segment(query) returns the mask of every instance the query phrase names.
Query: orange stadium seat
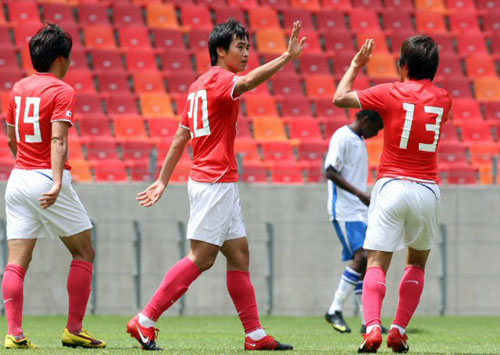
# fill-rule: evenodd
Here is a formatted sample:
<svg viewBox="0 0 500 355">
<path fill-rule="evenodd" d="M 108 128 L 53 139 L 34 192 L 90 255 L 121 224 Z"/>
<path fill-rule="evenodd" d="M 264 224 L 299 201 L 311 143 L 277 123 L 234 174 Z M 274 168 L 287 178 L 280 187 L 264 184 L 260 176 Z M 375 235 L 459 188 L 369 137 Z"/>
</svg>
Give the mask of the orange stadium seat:
<svg viewBox="0 0 500 355">
<path fill-rule="evenodd" d="M 152 49 L 140 48 L 130 48 L 126 53 L 126 62 L 128 70 L 134 72 L 134 71 L 153 70 L 158 70 L 156 58 L 154 53 Z"/>
<path fill-rule="evenodd" d="M 255 8 L 251 8 L 248 12 L 250 27 L 252 30 L 256 30 L 272 28 L 281 29 L 278 16 L 277 11 L 270 7 L 256 7 Z"/>
<path fill-rule="evenodd" d="M 383 139 L 370 139 L 365 141 L 366 144 L 368 156 L 368 161 L 369 165 L 379 165 L 383 149 Z"/>
<path fill-rule="evenodd" d="M 344 108 L 339 108 L 333 105 L 332 98 L 323 98 L 321 99 L 314 99 L 314 104 L 316 116 L 325 117 L 342 117 L 347 120 L 346 111 Z"/>
<path fill-rule="evenodd" d="M 373 31 L 381 31 L 379 23 L 376 12 L 373 10 L 361 8 L 354 8 L 350 13 L 350 19 L 351 29 L 354 31 L 362 31 L 366 32 Z"/>
<path fill-rule="evenodd" d="M 217 24 L 225 22 L 230 18 L 234 18 L 239 21 L 243 24 L 245 25 L 246 24 L 244 12 L 241 8 L 229 8 L 225 6 L 225 3 L 224 5 L 214 6 L 215 18 L 215 24 Z M 254 9 L 250 9 L 249 11 L 253 10 Z M 200 4 L 200 2 L 197 3 Z M 250 27 L 253 28 L 253 26 Z"/>
<path fill-rule="evenodd" d="M 84 92 L 91 93 L 95 92 L 94 84 L 91 72 L 88 70 L 69 70 L 64 79 L 63 80 L 79 92 Z"/>
<path fill-rule="evenodd" d="M 287 140 L 287 138 L 282 120 L 276 117 L 255 117 L 253 120 L 254 131 L 254 135 L 255 139 L 265 141 L 280 141 Z"/>
<path fill-rule="evenodd" d="M 263 157 L 264 161 L 282 161 L 295 160 L 295 158 L 292 146 L 289 142 L 281 142 L 283 141 L 277 142 L 270 141 L 268 142 L 263 142 L 261 145 Z"/>
<path fill-rule="evenodd" d="M 7 5 L 9 12 L 10 23 L 17 25 L 29 23 L 37 24 L 41 25 L 41 20 L 39 15 L 38 4 L 35 2 L 15 1 L 7 3 Z"/>
<path fill-rule="evenodd" d="M 99 84 L 100 91 L 108 93 L 116 93 L 123 92 L 127 93 L 131 91 L 130 90 L 127 74 L 123 73 L 125 72 L 110 71 L 108 72 L 104 72 L 96 74 Z"/>
<path fill-rule="evenodd" d="M 109 117 L 101 115 L 91 116 L 86 117 L 79 121 L 79 126 L 82 137 L 97 136 L 111 137 L 112 135 L 110 127 L 110 121 Z"/>
<path fill-rule="evenodd" d="M 264 29 L 256 32 L 257 50 L 262 53 L 273 53 L 280 54 L 284 52 L 287 48 L 287 46 L 283 32 L 281 30 L 271 29 Z"/>
<path fill-rule="evenodd" d="M 348 12 L 352 10 L 352 5 L 350 0 L 322 0 L 322 4 L 324 8 L 329 9 L 334 9 L 345 12 Z"/>
<path fill-rule="evenodd" d="M 344 14 L 341 10 L 333 9 L 324 9 L 316 13 L 316 18 L 319 31 L 325 31 L 336 30 L 347 30 L 346 24 L 344 18 Z"/>
<path fill-rule="evenodd" d="M 477 141 L 470 145 L 470 150 L 471 164 L 476 165 L 488 164 L 491 166 L 494 158 L 498 156 L 500 152 L 498 144 L 494 142 L 482 141 Z"/>
<path fill-rule="evenodd" d="M 476 13 L 469 10 L 454 12 L 449 14 L 450 30 L 461 33 L 466 31 L 469 32 L 481 32 L 479 25 L 478 18 Z"/>
<path fill-rule="evenodd" d="M 462 65 L 459 57 L 455 54 L 446 54 L 448 53 L 440 55 L 439 60 L 439 64 L 438 69 L 436 73 L 437 76 L 446 76 L 450 77 L 463 76 Z"/>
<path fill-rule="evenodd" d="M 279 97 L 291 95 L 289 96 L 298 96 L 303 95 L 302 85 L 299 77 L 294 76 L 290 76 L 282 74 L 278 74 L 273 78 L 271 80 L 274 95 Z"/>
<path fill-rule="evenodd" d="M 156 92 L 165 92 L 165 88 L 164 84 L 163 79 L 159 74 L 158 76 L 158 71 L 153 70 L 140 71 L 134 72 L 132 76 L 133 76 L 135 92 L 139 94 L 145 93 Z"/>
<path fill-rule="evenodd" d="M 452 165 L 458 163 L 462 163 L 467 164 L 467 145 L 461 142 L 455 141 L 442 141 L 439 143 L 438 156 L 438 160 L 439 164 L 444 163 Z"/>
<path fill-rule="evenodd" d="M 80 182 L 91 182 L 92 180 L 92 175 L 89 162 L 83 159 L 73 159 L 69 161 L 69 165 L 70 165 L 72 169 L 71 170 L 72 179 L 75 181 Z"/>
<path fill-rule="evenodd" d="M 191 57 L 189 52 L 181 50 L 165 50 L 160 53 L 160 60 L 162 65 L 162 69 L 166 74 L 171 73 L 177 71 L 191 71 L 193 70 L 191 61 Z"/>
<path fill-rule="evenodd" d="M 493 138 L 491 130 L 491 126 L 488 122 L 481 119 L 477 119 L 475 120 L 466 120 L 461 123 L 461 127 L 462 137 L 464 141 L 472 141 L 485 142 L 489 141 L 493 142 Z"/>
<path fill-rule="evenodd" d="M 275 98 L 268 96 L 259 96 L 256 95 L 245 98 L 245 100 L 247 115 L 252 117 L 257 116 L 278 116 L 278 113 Z"/>
<path fill-rule="evenodd" d="M 113 32 L 111 27 L 107 26 L 99 25 L 92 25 L 90 26 L 86 26 L 83 28 L 86 47 L 90 49 L 94 48 L 109 49 L 115 49 L 116 45 Z"/>
<path fill-rule="evenodd" d="M 421 11 L 421 10 L 425 11 L 441 13 L 442 14 L 446 13 L 446 6 L 444 2 L 444 0 L 415 0 L 415 7 L 417 11 Z"/>
<path fill-rule="evenodd" d="M 80 114 L 88 115 L 97 114 L 102 114 L 103 112 L 102 105 L 100 99 L 97 94 L 93 93 L 77 92 L 77 96 L 75 108 L 75 113 Z"/>
<path fill-rule="evenodd" d="M 17 58 L 17 51 L 15 48 L 7 47 L 0 47 L 0 70 L 3 70 L 11 68 L 15 69 L 19 69 L 19 66 Z"/>
<path fill-rule="evenodd" d="M 335 90 L 335 86 L 331 76 L 327 75 L 315 75 L 311 76 L 306 76 L 305 81 L 306 91 L 309 97 L 317 98 L 324 97 L 332 97 Z"/>
<path fill-rule="evenodd" d="M 177 18 L 176 11 L 174 5 L 169 3 L 165 4 L 158 2 L 151 2 L 146 5 L 146 21 L 149 27 L 158 28 L 170 28 L 172 29 L 179 28 L 179 24 Z"/>
<path fill-rule="evenodd" d="M 457 128 L 453 122 L 451 121 L 447 121 L 441 128 L 440 132 L 440 136 L 439 136 L 441 141 L 459 141 L 459 137 L 458 135 Z"/>
<path fill-rule="evenodd" d="M 453 116 L 453 122 L 461 122 L 469 120 L 473 120 L 482 119 L 482 115 L 480 106 L 478 101 L 474 99 L 470 98 L 458 98 L 453 100 L 452 108 Z"/>
<path fill-rule="evenodd" d="M 213 28 L 213 24 L 211 20 L 210 10 L 205 6 L 194 5 L 190 4 L 180 6 L 181 14 L 181 18 L 183 26 L 190 28 L 204 28 L 210 30 Z"/>
<path fill-rule="evenodd" d="M 169 96 L 165 93 L 145 93 L 140 96 L 142 114 L 146 117 L 169 117 L 174 115 L 171 102 Z"/>
<path fill-rule="evenodd" d="M 145 127 L 144 119 L 138 115 L 118 115 L 113 117 L 114 129 L 116 138 L 118 139 L 131 140 L 129 139 L 136 140 L 141 139 L 146 141 L 148 138 Z"/>
<path fill-rule="evenodd" d="M 483 29 L 488 32 L 495 32 L 500 30 L 500 11 L 495 11 L 493 12 L 487 12 L 482 15 L 482 21 Z"/>
<path fill-rule="evenodd" d="M 143 161 L 126 160 L 125 165 L 128 169 L 130 173 L 130 177 L 132 181 L 136 181 L 147 182 L 151 181 L 152 179 L 150 168 L 150 162 L 142 160 Z"/>
<path fill-rule="evenodd" d="M 77 6 L 78 10 L 79 17 L 79 21 L 82 26 L 97 25 L 109 25 L 110 23 L 108 17 L 107 9 L 104 4 L 96 3 L 90 3 L 82 2 Z"/>
<path fill-rule="evenodd" d="M 292 8 L 298 8 L 305 9 L 311 11 L 317 11 L 321 10 L 322 7 L 320 3 L 320 0 L 290 0 L 290 4 Z"/>
<path fill-rule="evenodd" d="M 191 72 L 175 72 L 167 76 L 169 92 L 178 94 L 187 92 L 190 86 L 195 80 L 197 76 Z"/>
<path fill-rule="evenodd" d="M 304 96 L 289 96 L 285 95 L 280 101 L 281 111 L 282 115 L 290 117 L 301 116 L 311 117 L 313 116 L 308 98 Z"/>
<path fill-rule="evenodd" d="M 156 138 L 172 138 L 175 134 L 179 126 L 179 122 L 177 120 L 163 117 L 161 118 L 149 118 L 147 119 L 149 130 L 151 137 Z"/>
<path fill-rule="evenodd" d="M 106 99 L 107 113 L 111 115 L 134 114 L 138 114 L 136 99 L 134 94 L 127 92 L 124 91 L 120 92 L 110 93 Z"/>
<path fill-rule="evenodd" d="M 462 77 L 446 77 L 442 79 L 442 87 L 448 91 L 453 98 L 467 98 L 472 97 L 469 83 L 469 79 Z"/>
<path fill-rule="evenodd" d="M 448 10 L 465 11 L 463 10 L 469 11 L 474 13 L 476 12 L 476 8 L 474 0 L 448 0 L 446 1 Z"/>
<path fill-rule="evenodd" d="M 129 160 L 142 161 L 140 160 L 149 162 L 154 147 L 153 143 L 142 140 L 128 140 L 122 142 L 122 146 L 123 158 L 125 161 Z"/>
<path fill-rule="evenodd" d="M 261 158 L 258 149 L 257 143 L 255 140 L 246 138 L 239 138 L 235 140 L 234 149 L 236 155 L 241 157 L 241 158 L 245 163 L 251 161 L 256 162 L 260 162 Z"/>
<path fill-rule="evenodd" d="M 62 3 L 46 3 L 43 5 L 44 15 L 44 19 L 45 21 L 58 24 L 64 28 L 67 24 L 76 24 L 75 17 L 74 19 L 72 8 L 70 5 Z"/>
<path fill-rule="evenodd" d="M 304 179 L 302 171 L 302 165 L 294 161 L 280 161 L 274 163 L 271 169 L 272 182 L 282 184 L 304 184 Z"/>
<path fill-rule="evenodd" d="M 131 25 L 135 26 L 144 25 L 141 11 L 141 7 L 136 4 L 121 2 L 113 4 L 113 18 L 115 26 L 127 26 Z"/>
<path fill-rule="evenodd" d="M 155 47 L 161 48 L 167 50 L 185 50 L 186 48 L 184 40 L 184 34 L 179 30 L 175 29 L 153 28 L 152 31 L 154 42 Z"/>
<path fill-rule="evenodd" d="M 245 163 L 242 168 L 241 181 L 249 183 L 267 183 L 268 181 L 269 170 L 264 166 L 260 163 L 250 162 L 252 163 Z"/>
<path fill-rule="evenodd" d="M 500 99 L 499 101 L 494 101 L 488 102 L 484 102 L 485 114 L 486 119 L 491 119 L 500 120 Z M 497 134 L 500 135 L 500 131 L 498 131 Z"/>
<path fill-rule="evenodd" d="M 313 139 L 321 139 L 322 137 L 319 122 L 320 121 L 313 118 L 307 117 L 293 117 L 288 120 L 289 131 L 291 139 L 300 139 L 301 141 L 305 141 Z"/>
<path fill-rule="evenodd" d="M 373 51 L 374 54 L 385 53 L 389 52 L 386 38 L 383 32 L 359 32 L 357 35 L 358 51 L 367 39 L 372 39 L 375 41 L 375 45 Z"/>
<path fill-rule="evenodd" d="M 338 30 L 325 32 L 324 37 L 325 43 L 325 47 L 327 51 L 337 54 L 338 53 L 348 52 L 352 52 L 351 60 L 354 55 L 354 51 L 355 51 L 353 34 L 349 31 L 340 29 Z"/>
<path fill-rule="evenodd" d="M 257 0 L 227 0 L 229 7 L 238 7 L 249 10 L 250 9 L 259 6 Z"/>
<path fill-rule="evenodd" d="M 483 78 L 478 78 L 474 80 L 474 84 L 476 92 L 476 99 L 484 101 L 500 101 L 500 79 L 497 77 L 487 77 Z"/>
<path fill-rule="evenodd" d="M 448 184 L 477 184 L 477 177 L 479 173 L 479 168 L 475 167 L 465 164 L 454 164 L 449 166 L 448 173 L 448 178 L 447 180 Z"/>
<path fill-rule="evenodd" d="M 288 34 L 295 21 L 300 21 L 302 25 L 302 30 L 314 30 L 314 23 L 311 14 L 308 10 L 297 8 L 290 8 L 290 9 L 282 11 L 284 28 Z"/>
<path fill-rule="evenodd" d="M 387 9 L 382 12 L 382 15 L 384 23 L 384 28 L 387 32 L 388 30 L 392 31 L 414 31 L 412 20 L 411 16 L 409 12 L 402 11 L 399 9 Z M 393 51 L 395 51 L 394 46 L 393 47 Z"/>
<path fill-rule="evenodd" d="M 468 78 L 489 77 L 493 77 L 497 76 L 497 74 L 494 60 L 490 55 L 482 54 L 474 55 L 468 56 L 465 60 L 466 69 L 468 74 Z"/>
<path fill-rule="evenodd" d="M 416 26 L 417 32 L 433 34 L 436 33 L 446 33 L 447 30 L 444 17 L 441 13 L 437 12 L 418 10 L 415 16 Z"/>
<path fill-rule="evenodd" d="M 457 45 L 458 53 L 462 55 L 480 54 L 481 53 L 487 54 L 488 52 L 485 39 L 483 33 L 473 32 L 466 32 L 457 36 Z"/>
<path fill-rule="evenodd" d="M 493 170 L 492 164 L 490 163 L 486 163 L 488 164 L 475 164 L 474 166 L 478 168 L 479 170 L 479 179 L 481 184 L 485 185 L 494 183 Z"/>
<path fill-rule="evenodd" d="M 84 159 L 84 156 L 81 142 L 78 137 L 77 137 L 72 136 L 69 140 L 68 138 L 68 156 L 70 160 L 73 159 Z"/>
<path fill-rule="evenodd" d="M 93 49 L 88 52 L 91 54 L 93 67 L 97 72 L 104 71 L 125 71 L 123 64 L 122 57 L 121 53 L 115 49 Z"/>
<path fill-rule="evenodd" d="M 124 163 L 118 159 L 108 159 L 106 160 L 98 160 L 93 163 L 95 173 L 95 177 L 97 181 L 120 182 L 126 182 L 128 179 Z"/>
<path fill-rule="evenodd" d="M 208 41 L 210 33 L 210 30 L 202 28 L 194 28 L 196 29 L 192 29 L 189 33 L 189 39 L 190 49 L 194 52 L 196 52 L 202 50 L 207 50 L 208 52 Z"/>
<path fill-rule="evenodd" d="M 119 32 L 121 47 L 125 49 L 133 49 L 133 50 L 142 48 L 146 49 L 151 48 L 151 46 L 148 29 L 145 27 L 133 25 L 133 26 L 128 25 L 120 28 Z"/>
<path fill-rule="evenodd" d="M 379 53 L 377 54 L 373 54 L 372 59 L 368 62 L 367 67 L 367 72 L 369 77 L 374 78 L 389 78 L 398 79 L 399 75 L 396 68 L 396 64 L 393 56 L 389 54 Z"/>
</svg>

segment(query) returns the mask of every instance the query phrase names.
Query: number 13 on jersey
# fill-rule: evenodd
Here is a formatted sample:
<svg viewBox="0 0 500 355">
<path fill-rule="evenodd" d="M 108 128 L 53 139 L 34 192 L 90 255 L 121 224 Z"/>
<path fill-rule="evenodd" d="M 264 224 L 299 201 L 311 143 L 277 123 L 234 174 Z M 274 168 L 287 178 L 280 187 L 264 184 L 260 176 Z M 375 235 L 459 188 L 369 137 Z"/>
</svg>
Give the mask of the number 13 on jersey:
<svg viewBox="0 0 500 355">
<path fill-rule="evenodd" d="M 440 107 L 430 106 L 424 106 L 424 111 L 427 113 L 436 115 L 436 120 L 434 124 L 425 124 L 426 131 L 434 132 L 434 138 L 432 144 L 419 143 L 419 150 L 427 152 L 435 152 L 439 138 L 441 123 L 444 111 L 444 109 Z M 400 148 L 407 149 L 409 139 L 412 127 L 415 110 L 415 104 L 403 103 L 403 108 L 406 112 L 406 115 L 402 132 L 400 144 Z"/>
<path fill-rule="evenodd" d="M 193 129 L 193 135 L 195 138 L 209 135 L 211 134 L 208 113 L 208 108 L 207 91 L 203 89 L 198 91 L 195 93 L 189 93 L 187 100 L 189 101 L 189 105 L 188 118 L 191 120 Z M 201 101 L 201 127 L 198 127 L 199 123 L 198 116 L 200 99 Z"/>
</svg>

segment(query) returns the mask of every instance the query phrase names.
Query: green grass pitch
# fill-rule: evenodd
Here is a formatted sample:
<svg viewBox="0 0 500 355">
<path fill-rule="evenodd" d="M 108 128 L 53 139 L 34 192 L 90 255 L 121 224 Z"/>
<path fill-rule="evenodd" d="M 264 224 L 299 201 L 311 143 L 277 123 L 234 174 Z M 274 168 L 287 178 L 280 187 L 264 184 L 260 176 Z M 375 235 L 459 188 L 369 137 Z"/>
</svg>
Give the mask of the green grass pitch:
<svg viewBox="0 0 500 355">
<path fill-rule="evenodd" d="M 410 350 L 410 354 L 500 354 L 500 317 L 414 317 L 408 331 Z M 163 316 L 158 323 L 160 330 L 158 344 L 163 347 L 168 354 L 228 354 L 243 353 L 243 330 L 237 317 L 175 317 Z M 62 348 L 60 341 L 66 317 L 61 316 L 27 316 L 22 325 L 33 341 L 42 347 L 32 353 L 39 354 L 135 354 L 144 353 L 138 346 L 137 342 L 126 334 L 125 325 L 130 317 L 116 316 L 88 316 L 85 321 L 85 327 L 93 334 L 108 342 L 108 348 L 99 350 L 77 349 Z M 274 317 L 262 317 L 262 322 L 268 333 L 274 335 L 277 339 L 294 345 L 294 353 L 307 354 L 354 354 L 362 339 L 359 333 L 359 319 L 346 317 L 346 321 L 354 329 L 352 334 L 338 334 L 321 316 L 313 317 Z M 0 317 L 0 331 L 3 337 L 6 330 L 6 318 Z M 383 343 L 379 353 L 392 353 Z M 2 343 L 1 354 L 10 353 L 5 351 Z M 384 319 L 384 324 L 389 325 L 390 319 Z"/>
</svg>

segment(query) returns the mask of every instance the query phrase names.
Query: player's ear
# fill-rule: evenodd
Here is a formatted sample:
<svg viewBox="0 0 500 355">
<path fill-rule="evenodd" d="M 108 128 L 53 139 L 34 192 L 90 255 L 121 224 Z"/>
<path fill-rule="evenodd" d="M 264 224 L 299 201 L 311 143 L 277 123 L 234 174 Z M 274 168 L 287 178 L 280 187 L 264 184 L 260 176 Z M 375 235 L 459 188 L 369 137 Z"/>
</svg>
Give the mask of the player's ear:
<svg viewBox="0 0 500 355">
<path fill-rule="evenodd" d="M 221 46 L 219 47 L 217 47 L 217 53 L 218 57 L 224 58 L 227 53 L 227 51 Z"/>
</svg>

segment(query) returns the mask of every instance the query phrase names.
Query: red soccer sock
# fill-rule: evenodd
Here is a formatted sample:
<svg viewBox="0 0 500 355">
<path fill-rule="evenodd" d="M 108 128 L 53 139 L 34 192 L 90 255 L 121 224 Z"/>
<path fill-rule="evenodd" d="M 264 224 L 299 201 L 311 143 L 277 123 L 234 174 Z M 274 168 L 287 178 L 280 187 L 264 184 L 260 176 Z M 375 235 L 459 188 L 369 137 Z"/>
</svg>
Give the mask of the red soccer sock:
<svg viewBox="0 0 500 355">
<path fill-rule="evenodd" d="M 425 270 L 417 266 L 409 266 L 405 269 L 405 273 L 401 281 L 399 292 L 399 299 L 398 306 L 394 323 L 402 328 L 406 328 L 416 309 L 419 303 L 424 286 Z"/>
<path fill-rule="evenodd" d="M 238 313 L 246 334 L 262 327 L 260 323 L 256 299 L 254 288 L 251 282 L 249 272 L 243 271 L 227 271 L 227 287 L 236 309 Z"/>
<path fill-rule="evenodd" d="M 154 321 L 155 321 L 174 303 L 187 291 L 191 283 L 194 282 L 201 272 L 197 265 L 187 257 L 185 257 L 179 261 L 168 271 L 159 287 L 151 299 L 142 312 L 145 316 Z"/>
<path fill-rule="evenodd" d="M 381 325 L 381 310 L 386 291 L 386 278 L 384 270 L 380 267 L 371 267 L 367 269 L 364 279 L 363 286 L 362 300 L 365 319 L 367 327 L 374 325 Z"/>
<path fill-rule="evenodd" d="M 23 307 L 24 295 L 23 297 L 24 280 L 26 272 L 25 268 L 16 264 L 8 264 L 5 268 L 2 285 L 3 300 L 8 324 L 8 334 L 15 336 L 23 334 L 22 325 Z"/>
<path fill-rule="evenodd" d="M 91 291 L 91 286 L 93 270 L 93 264 L 82 260 L 73 260 L 70 269 L 67 281 L 67 287 L 69 299 L 69 306 L 67 326 L 66 326 L 69 331 L 73 333 L 77 333 L 81 331 L 82 325 Z"/>
</svg>

